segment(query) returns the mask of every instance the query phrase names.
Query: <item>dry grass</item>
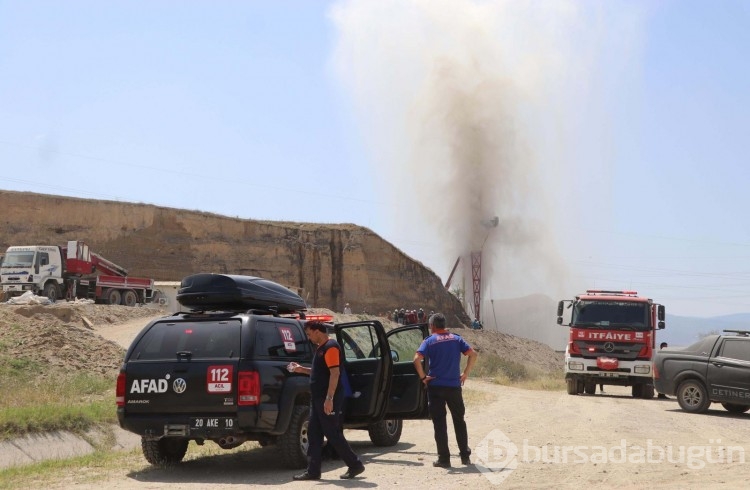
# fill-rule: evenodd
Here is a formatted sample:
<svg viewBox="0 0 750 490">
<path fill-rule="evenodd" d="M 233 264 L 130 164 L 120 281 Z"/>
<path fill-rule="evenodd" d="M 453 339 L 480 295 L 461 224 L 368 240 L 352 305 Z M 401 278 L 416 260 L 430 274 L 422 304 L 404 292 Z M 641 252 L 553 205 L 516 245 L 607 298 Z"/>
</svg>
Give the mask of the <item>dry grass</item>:
<svg viewBox="0 0 750 490">
<path fill-rule="evenodd" d="M 22 436 L 30 433 L 63 430 L 80 433 L 94 426 L 116 422 L 114 399 L 114 380 L 105 377 L 78 373 L 55 372 L 45 365 L 22 359 L 16 359 L 0 356 L 0 393 L 10 393 L 14 395 L 0 397 L 0 440 Z"/>
<path fill-rule="evenodd" d="M 479 356 L 472 375 L 482 378 L 497 384 L 528 389 L 551 391 L 561 391 L 565 389 L 565 381 L 562 368 L 556 372 L 547 372 L 515 362 L 507 360 L 493 354 L 485 353 Z"/>
</svg>

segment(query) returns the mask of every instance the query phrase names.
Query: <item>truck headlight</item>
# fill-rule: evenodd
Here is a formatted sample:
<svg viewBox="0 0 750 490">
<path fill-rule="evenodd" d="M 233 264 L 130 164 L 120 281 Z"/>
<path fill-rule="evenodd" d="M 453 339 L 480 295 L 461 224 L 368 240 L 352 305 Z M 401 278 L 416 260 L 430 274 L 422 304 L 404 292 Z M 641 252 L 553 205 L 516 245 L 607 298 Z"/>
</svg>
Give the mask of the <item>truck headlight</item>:
<svg viewBox="0 0 750 490">
<path fill-rule="evenodd" d="M 575 361 L 569 361 L 568 364 L 568 369 L 571 370 L 583 371 L 584 368 L 583 363 Z"/>
<path fill-rule="evenodd" d="M 649 374 L 651 370 L 650 369 L 650 365 L 636 365 L 634 368 L 634 372 L 637 374 Z"/>
</svg>

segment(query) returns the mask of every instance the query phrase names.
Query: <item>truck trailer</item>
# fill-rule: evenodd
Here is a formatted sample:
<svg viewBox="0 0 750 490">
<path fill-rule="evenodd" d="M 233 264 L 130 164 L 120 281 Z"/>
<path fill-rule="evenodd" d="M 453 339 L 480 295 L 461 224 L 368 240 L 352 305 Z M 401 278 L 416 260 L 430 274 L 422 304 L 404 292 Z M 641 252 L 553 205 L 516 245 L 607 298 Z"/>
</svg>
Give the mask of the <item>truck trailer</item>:
<svg viewBox="0 0 750 490">
<path fill-rule="evenodd" d="M 93 299 L 96 303 L 132 306 L 152 301 L 155 291 L 154 280 L 150 278 L 135 277 L 129 276 L 126 269 L 91 251 L 83 241 L 68 241 L 65 246 L 43 245 L 21 246 L 12 246 L 7 249 L 0 268 L 0 279 L 5 297 L 19 296 L 28 291 L 41 296 L 45 296 L 54 301 L 61 299 L 74 300 L 78 298 Z"/>
</svg>

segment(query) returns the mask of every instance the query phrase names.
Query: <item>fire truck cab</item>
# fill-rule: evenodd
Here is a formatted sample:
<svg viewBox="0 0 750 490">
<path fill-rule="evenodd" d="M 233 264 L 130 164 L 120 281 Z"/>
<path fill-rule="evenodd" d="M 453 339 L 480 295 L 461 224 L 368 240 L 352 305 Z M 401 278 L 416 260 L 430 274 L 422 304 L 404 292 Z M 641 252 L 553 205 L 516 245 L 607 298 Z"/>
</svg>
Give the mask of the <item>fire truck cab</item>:
<svg viewBox="0 0 750 490">
<path fill-rule="evenodd" d="M 632 397 L 651 399 L 654 395 L 652 364 L 656 342 L 656 330 L 665 328 L 665 309 L 663 305 L 654 303 L 652 299 L 639 296 L 636 291 L 589 290 L 584 294 L 579 295 L 572 299 L 558 302 L 557 323 L 570 328 L 569 341 L 566 348 L 564 368 L 568 394 L 594 394 L 598 385 L 632 386 Z M 566 308 L 571 309 L 570 323 L 563 323 L 563 315 Z"/>
</svg>

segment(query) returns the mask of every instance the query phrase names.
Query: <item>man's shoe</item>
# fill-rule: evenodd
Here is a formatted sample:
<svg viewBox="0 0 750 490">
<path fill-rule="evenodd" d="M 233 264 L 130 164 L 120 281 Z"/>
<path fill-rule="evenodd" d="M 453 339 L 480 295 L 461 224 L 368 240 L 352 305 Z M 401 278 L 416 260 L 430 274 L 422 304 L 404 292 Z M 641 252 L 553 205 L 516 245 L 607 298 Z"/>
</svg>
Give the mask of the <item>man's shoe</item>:
<svg viewBox="0 0 750 490">
<path fill-rule="evenodd" d="M 466 455 L 468 456 L 461 456 L 461 463 L 464 465 L 471 465 L 471 463 L 470 456 Z"/>
<path fill-rule="evenodd" d="M 667 399 L 667 396 L 664 394 L 659 393 L 657 396 L 658 399 Z"/>
<path fill-rule="evenodd" d="M 439 459 L 432 463 L 434 467 L 445 468 L 451 468 L 451 464 L 450 461 L 444 461 Z"/>
<path fill-rule="evenodd" d="M 352 479 L 356 476 L 364 472 L 365 468 L 363 464 L 362 466 L 353 468 L 349 468 L 347 472 L 341 475 L 340 474 L 340 479 Z"/>
<path fill-rule="evenodd" d="M 298 481 L 316 480 L 320 480 L 320 476 L 313 476 L 308 473 L 309 472 L 304 472 L 304 473 L 296 475 L 293 476 L 293 480 Z"/>
</svg>

